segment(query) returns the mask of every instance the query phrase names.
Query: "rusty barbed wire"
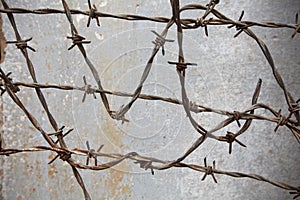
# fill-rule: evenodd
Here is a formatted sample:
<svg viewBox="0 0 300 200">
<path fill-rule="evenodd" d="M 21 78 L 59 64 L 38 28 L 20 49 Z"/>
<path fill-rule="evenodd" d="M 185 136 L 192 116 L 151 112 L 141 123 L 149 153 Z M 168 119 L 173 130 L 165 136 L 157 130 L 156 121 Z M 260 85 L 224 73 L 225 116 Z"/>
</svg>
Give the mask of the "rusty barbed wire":
<svg viewBox="0 0 300 200">
<path fill-rule="evenodd" d="M 115 160 L 106 163 L 95 165 L 86 165 L 79 163 L 75 163 L 73 160 L 75 167 L 82 169 L 86 169 L 98 171 L 107 169 L 114 166 L 127 159 L 133 160 L 135 164 L 139 164 L 141 168 L 146 170 L 151 168 L 151 173 L 154 174 L 154 170 L 166 170 L 166 165 L 170 165 L 170 161 L 165 161 L 150 157 L 142 156 L 135 152 L 131 152 L 124 155 L 123 154 L 107 153 L 95 152 L 94 150 L 93 154 L 94 156 L 115 159 Z M 183 168 L 187 168 L 204 173 L 210 173 L 206 175 L 211 175 L 212 173 L 217 174 L 225 175 L 237 178 L 248 178 L 266 182 L 281 188 L 284 189 L 294 191 L 290 193 L 292 193 L 295 191 L 300 192 L 300 187 L 296 187 L 286 184 L 268 179 L 256 174 L 248 174 L 237 172 L 219 170 L 214 167 L 208 166 L 204 161 L 204 166 L 193 164 L 189 164 L 182 162 L 172 163 L 170 167 Z M 34 147 L 18 149 L 1 149 L 0 155 L 10 155 L 18 153 L 27 152 L 29 153 L 43 151 L 50 151 L 58 153 L 62 153 L 81 156 L 84 155 L 88 157 L 90 150 L 80 149 L 76 149 L 70 150 L 62 148 L 56 148 L 44 146 L 34 146 Z M 103 145 L 99 146 L 102 150 Z"/>
<path fill-rule="evenodd" d="M 265 22 L 239 21 L 235 21 L 228 18 L 213 8 L 210 12 L 214 14 L 219 19 L 212 19 L 205 21 L 205 25 L 234 25 L 234 26 L 238 25 L 243 27 L 248 26 L 246 27 L 251 27 L 256 26 L 270 28 L 286 28 L 295 29 L 291 37 L 295 35 L 300 32 L 299 28 L 299 24 L 298 20 L 296 20 L 294 24 L 287 24 L 271 22 Z M 100 18 L 114 18 L 122 20 L 137 21 L 150 21 L 164 23 L 168 23 L 170 18 L 162 17 L 150 17 L 138 15 L 128 14 L 117 14 L 107 13 L 95 11 L 93 16 Z M 10 8 L 6 9 L 0 9 L 0 13 L 24 14 L 51 15 L 49 14 L 65 14 L 64 10 L 45 8 L 37 9 L 33 10 L 21 8 Z M 198 28 L 204 25 L 202 24 L 199 19 L 191 19 L 187 18 L 185 19 L 181 19 L 181 23 L 185 26 L 182 28 Z M 180 12 L 188 10 L 193 10 L 197 9 L 202 10 L 206 10 L 207 8 L 206 6 L 197 4 L 190 4 L 184 6 L 180 8 Z M 88 16 L 90 15 L 90 11 L 85 11 L 74 9 L 70 9 L 71 14 L 78 14 Z M 296 14 L 296 19 L 298 19 L 298 14 Z"/>
<path fill-rule="evenodd" d="M 247 120 L 254 120 L 252 119 L 261 120 L 266 120 L 274 123 L 278 125 L 282 119 L 282 117 L 279 111 L 277 112 L 267 105 L 254 103 L 258 101 L 254 99 L 252 106 L 244 111 L 230 111 L 223 110 L 212 108 L 202 105 L 195 103 L 191 103 L 190 110 L 195 113 L 200 113 L 209 112 L 230 117 L 230 121 L 234 121 L 235 116 L 237 112 L 239 113 L 239 120 L 246 120 L 245 123 L 237 135 L 237 136 L 241 134 L 245 131 L 246 127 L 251 126 Z M 123 97 L 132 97 L 135 95 L 129 93 L 117 91 L 104 90 L 100 90 L 95 88 L 93 88 L 89 85 L 85 85 L 81 87 L 79 86 L 63 85 L 34 83 L 24 82 L 13 82 L 12 80 L 11 84 L 18 88 L 22 87 L 35 88 L 37 87 L 43 89 L 55 89 L 62 90 L 71 91 L 75 90 L 84 92 L 84 94 L 93 94 L 98 93 L 104 93 L 110 95 L 118 96 Z M 182 105 L 182 101 L 172 98 L 145 94 L 141 94 L 137 97 L 144 100 L 161 101 L 177 105 Z M 254 114 L 254 110 L 262 108 L 270 111 L 270 113 L 274 115 L 274 118 Z M 288 124 L 293 125 L 297 124 L 297 122 L 289 117 L 287 117 L 288 119 L 287 123 L 283 125 L 288 126 Z M 255 95 L 257 95 L 262 83 L 262 80 L 259 80 Z M 0 87 L 5 85 L 0 79 Z M 89 93 L 86 92 L 86 87 L 88 86 Z M 211 134 L 217 130 L 210 130 Z M 281 117 L 276 117 L 280 115 Z M 220 129 L 218 125 L 218 130 Z"/>
<path fill-rule="evenodd" d="M 88 0 L 88 11 L 70 9 L 66 1 L 62 0 L 63 10 L 44 8 L 32 10 L 20 8 L 9 8 L 5 0 L 1 0 L 4 9 L 0 9 L 0 13 L 6 13 L 15 33 L 16 41 L 8 41 L 7 44 L 15 44 L 26 60 L 27 66 L 33 82 L 15 82 L 9 77 L 10 73 L 6 73 L 0 65 L 0 86 L 2 93 L 7 92 L 12 100 L 25 114 L 32 124 L 42 135 L 50 146 L 40 146 L 18 149 L 7 148 L 2 133 L 0 139 L 0 155 L 8 155 L 25 152 L 49 151 L 58 153 L 48 164 L 52 163 L 58 158 L 67 162 L 71 167 L 75 177 L 83 192 L 85 199 L 91 199 L 83 180 L 77 169 L 100 170 L 106 170 L 128 159 L 133 161 L 143 169 L 150 169 L 152 174 L 157 170 L 165 170 L 173 167 L 187 168 L 204 173 L 203 180 L 210 174 L 217 184 L 216 174 L 231 176 L 237 178 L 248 178 L 266 182 L 283 189 L 288 190 L 297 199 L 300 195 L 300 188 L 265 178 L 259 175 L 217 170 L 213 160 L 213 166 L 208 165 L 205 157 L 204 166 L 184 163 L 183 161 L 199 147 L 208 137 L 229 144 L 229 153 L 232 154 L 232 143 L 236 142 L 243 147 L 247 146 L 236 138 L 246 132 L 253 120 L 265 120 L 276 124 L 275 133 L 280 126 L 287 126 L 300 145 L 300 99 L 296 100 L 289 91 L 275 65 L 268 47 L 250 28 L 256 26 L 268 28 L 289 28 L 295 30 L 290 37 L 294 38 L 300 31 L 297 13 L 294 24 L 287 24 L 268 22 L 263 23 L 247 21 L 242 21 L 244 11 L 237 21 L 230 19 L 214 8 L 221 3 L 217 0 L 211 0 L 207 5 L 191 4 L 180 7 L 180 0 L 170 0 L 173 15 L 169 18 L 161 17 L 150 17 L 138 15 L 105 13 L 97 11 L 97 7 Z M 90 148 L 89 142 L 86 141 L 87 149 L 77 149 L 69 150 L 64 138 L 71 133 L 73 128 L 64 132 L 64 126 L 59 127 L 49 108 L 41 89 L 77 90 L 84 92 L 82 103 L 88 94 L 92 94 L 96 99 L 96 94 L 99 94 L 107 112 L 112 119 L 124 121 L 128 121 L 125 116 L 137 99 L 162 101 L 183 106 L 186 114 L 195 130 L 201 135 L 182 156 L 172 161 L 166 161 L 155 158 L 142 156 L 135 152 L 130 152 L 126 154 L 108 153 L 101 152 L 103 144 L 96 150 Z M 205 33 L 208 37 L 208 26 L 226 25 L 230 28 L 236 27 L 237 32 L 234 37 L 244 33 L 256 41 L 270 66 L 275 80 L 282 90 L 288 107 L 289 114 L 285 116 L 281 114 L 281 110 L 276 111 L 268 105 L 257 102 L 263 81 L 259 79 L 252 98 L 251 107 L 243 111 L 227 111 L 203 106 L 189 100 L 185 87 L 186 71 L 191 63 L 186 63 L 182 46 L 183 36 L 183 29 L 191 29 L 204 28 Z M 79 34 L 72 20 L 74 14 L 84 15 L 88 17 L 87 27 L 89 27 L 91 20 L 95 19 L 98 26 L 102 17 L 133 21 L 151 21 L 167 24 L 160 34 L 153 31 L 156 36 L 152 53 L 147 62 L 139 83 L 132 94 L 118 91 L 105 90 L 102 86 L 99 74 L 89 58 L 83 44 L 91 44 L 85 37 Z M 70 50 L 77 46 L 82 55 L 98 86 L 92 87 L 83 76 L 84 87 L 66 85 L 42 84 L 37 81 L 33 64 L 30 59 L 27 50 L 36 51 L 27 44 L 33 38 L 22 39 L 14 19 L 14 14 L 65 14 L 70 25 L 71 35 L 66 37 L 72 40 L 72 45 L 67 49 Z M 173 42 L 174 40 L 166 38 L 169 30 L 173 25 L 177 25 L 178 61 L 169 61 L 169 64 L 175 65 L 181 87 L 181 100 L 141 93 L 144 83 L 148 77 L 154 59 L 161 48 L 163 56 L 165 54 L 164 47 L 165 42 Z M 40 102 L 48 117 L 49 122 L 54 130 L 54 133 L 46 133 L 37 120 L 24 105 L 18 96 L 21 87 L 28 87 L 34 89 Z M 220 121 L 212 130 L 207 130 L 191 116 L 191 112 L 199 114 L 206 112 L 227 116 L 226 120 Z M 130 98 L 129 102 L 125 105 L 120 106 L 119 110 L 115 111 L 111 110 L 107 95 L 121 96 Z M 213 133 L 236 121 L 239 129 L 235 134 L 229 131 L 223 136 L 215 136 Z M 203 15 L 197 19 L 181 18 L 181 13 L 190 10 L 205 10 Z M 268 117 L 253 113 L 259 109 L 266 109 L 275 117 Z M 86 163 L 76 162 L 72 156 L 86 156 Z M 99 159 L 104 157 L 112 160 L 108 162 L 99 164 Z M 94 165 L 90 165 L 90 159 L 94 159 Z M 210 15 L 214 16 L 206 19 Z"/>
</svg>

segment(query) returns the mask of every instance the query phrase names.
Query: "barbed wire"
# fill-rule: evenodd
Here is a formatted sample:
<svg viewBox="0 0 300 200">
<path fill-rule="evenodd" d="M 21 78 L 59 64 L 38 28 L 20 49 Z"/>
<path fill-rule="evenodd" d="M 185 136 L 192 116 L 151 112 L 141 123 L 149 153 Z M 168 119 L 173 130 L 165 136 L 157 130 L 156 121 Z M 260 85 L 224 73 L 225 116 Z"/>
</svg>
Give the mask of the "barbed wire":
<svg viewBox="0 0 300 200">
<path fill-rule="evenodd" d="M 259 175 L 217 170 L 214 161 L 211 167 L 204 158 L 204 165 L 190 164 L 182 162 L 194 152 L 208 137 L 229 144 L 229 153 L 232 153 L 232 145 L 234 141 L 243 147 L 247 146 L 236 138 L 242 134 L 250 127 L 253 120 L 265 120 L 276 124 L 275 131 L 281 126 L 287 127 L 300 145 L 300 110 L 299 99 L 295 100 L 289 91 L 275 65 L 268 47 L 250 28 L 256 26 L 268 28 L 288 28 L 294 30 L 290 37 L 295 37 L 300 31 L 297 13 L 294 24 L 286 24 L 270 22 L 254 22 L 242 20 L 244 11 L 236 22 L 215 9 L 220 1 L 212 0 L 206 5 L 191 4 L 180 7 L 180 0 L 170 0 L 173 15 L 169 18 L 163 17 L 150 17 L 138 15 L 105 13 L 97 11 L 97 7 L 88 0 L 89 11 L 70 9 L 66 1 L 62 0 L 63 10 L 44 8 L 32 10 L 21 8 L 9 8 L 5 0 L 1 0 L 3 7 L 0 12 L 6 13 L 15 33 L 16 41 L 8 41 L 7 44 L 15 44 L 26 60 L 27 66 L 33 82 L 15 82 L 9 77 L 11 73 L 6 73 L 0 65 L 0 86 L 2 95 L 6 92 L 12 100 L 25 114 L 33 125 L 42 135 L 47 142 L 49 146 L 38 146 L 18 149 L 6 148 L 3 137 L 0 137 L 0 155 L 8 155 L 27 152 L 48 151 L 56 152 L 57 156 L 48 163 L 52 164 L 58 157 L 70 165 L 78 183 L 83 191 L 85 199 L 91 199 L 83 180 L 77 169 L 100 170 L 106 170 L 128 159 L 133 161 L 143 169 L 150 169 L 153 175 L 155 170 L 165 170 L 173 167 L 180 168 L 187 168 L 204 173 L 203 180 L 210 174 L 217 184 L 216 174 L 226 175 L 238 178 L 249 178 L 269 183 L 275 186 L 289 191 L 297 199 L 300 195 L 300 188 L 265 178 Z M 135 152 L 125 154 L 109 153 L 101 153 L 102 145 L 96 151 L 90 148 L 88 141 L 86 143 L 87 149 L 77 149 L 70 150 L 64 138 L 71 133 L 73 129 L 65 131 L 63 126 L 59 128 L 55 119 L 51 113 L 46 100 L 41 89 L 77 90 L 84 92 L 82 103 L 88 94 L 94 95 L 99 94 L 109 116 L 113 119 L 128 122 L 125 115 L 138 99 L 149 100 L 157 100 L 179 105 L 183 107 L 188 118 L 193 127 L 200 135 L 182 156 L 172 161 L 166 161 L 155 158 L 143 156 Z M 225 25 L 231 28 L 235 27 L 237 31 L 234 37 L 238 37 L 242 32 L 255 40 L 263 53 L 271 68 L 273 76 L 283 92 L 288 109 L 289 114 L 285 116 L 281 114 L 281 110 L 277 111 L 267 104 L 257 102 L 263 81 L 259 79 L 252 98 L 251 106 L 243 111 L 229 111 L 206 107 L 190 101 L 185 89 L 186 71 L 192 63 L 186 63 L 182 46 L 183 34 L 183 29 L 191 29 L 204 28 L 205 33 L 208 37 L 208 26 L 218 26 Z M 90 43 L 84 36 L 80 35 L 73 22 L 72 15 L 77 14 L 88 16 L 88 28 L 93 18 L 99 27 L 101 18 L 113 18 L 132 21 L 151 21 L 167 24 L 160 34 L 153 31 L 156 36 L 153 50 L 147 62 L 139 83 L 132 94 L 118 91 L 110 91 L 103 88 L 100 76 L 83 46 Z M 66 37 L 73 41 L 68 51 L 77 46 L 82 55 L 98 86 L 92 87 L 83 76 L 84 86 L 76 86 L 39 83 L 35 74 L 34 66 L 29 57 L 27 49 L 35 50 L 27 44 L 32 38 L 22 39 L 14 19 L 14 14 L 65 14 L 70 26 L 71 36 Z M 181 88 L 181 100 L 171 98 L 145 94 L 141 93 L 144 84 L 151 70 L 153 61 L 161 48 L 164 56 L 164 42 L 175 42 L 167 38 L 168 30 L 173 26 L 177 27 L 178 61 L 168 61 L 170 65 L 175 65 Z M 23 86 L 34 89 L 55 133 L 47 133 L 42 127 L 37 120 L 24 105 L 17 94 Z M 228 117 L 209 131 L 204 127 L 192 116 L 191 112 L 200 114 L 206 112 L 227 116 Z M 116 111 L 111 110 L 107 95 L 121 96 L 130 98 L 129 102 Z M 228 132 L 223 137 L 212 134 L 234 122 L 237 122 L 239 129 L 236 133 Z M 197 19 L 181 18 L 181 13 L 190 10 L 205 10 L 204 15 Z M 271 113 L 273 117 L 254 114 L 257 109 L 265 109 Z M 83 156 L 87 157 L 86 164 L 75 161 L 74 156 Z M 98 157 L 104 157 L 112 160 L 108 162 L 99 164 Z M 90 159 L 94 159 L 96 165 L 90 165 Z M 207 20 L 208 15 L 214 16 Z"/>
</svg>

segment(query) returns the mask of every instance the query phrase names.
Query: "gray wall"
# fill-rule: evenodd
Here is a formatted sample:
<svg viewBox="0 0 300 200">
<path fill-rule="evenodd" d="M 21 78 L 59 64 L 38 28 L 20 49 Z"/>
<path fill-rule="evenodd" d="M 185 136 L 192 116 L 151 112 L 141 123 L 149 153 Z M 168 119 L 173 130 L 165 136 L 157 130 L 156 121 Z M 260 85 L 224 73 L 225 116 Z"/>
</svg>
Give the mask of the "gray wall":
<svg viewBox="0 0 300 200">
<path fill-rule="evenodd" d="M 103 152 L 125 153 L 135 151 L 144 155 L 170 160 L 180 157 L 199 135 L 190 125 L 182 107 L 161 102 L 138 100 L 127 115 L 131 122 L 124 124 L 110 119 L 99 100 L 87 95 L 85 103 L 81 103 L 83 93 L 74 91 L 44 90 L 51 111 L 59 123 L 75 130 L 66 140 L 70 148 L 85 148 L 85 140 L 89 141 L 91 146 L 96 149 L 99 145 L 104 144 Z M 244 34 L 234 39 L 235 30 L 218 26 L 209 28 L 209 38 L 205 37 L 203 29 L 184 31 L 184 50 L 187 61 L 199 64 L 187 70 L 187 91 L 191 100 L 206 106 L 232 111 L 245 109 L 249 107 L 258 78 L 264 80 L 259 101 L 271 105 L 276 109 L 283 108 L 283 113 L 287 113 L 283 94 L 272 75 L 271 70 L 256 43 Z M 171 169 L 164 171 L 156 171 L 154 176 L 130 162 L 125 162 L 112 169 L 101 171 L 80 171 L 92 199 L 292 199 L 288 192 L 263 182 L 217 175 L 218 185 L 209 177 L 202 183 L 202 174 L 186 169 Z M 77 15 L 73 17 L 79 33 L 93 42 L 85 46 L 89 56 L 101 76 L 104 88 L 111 90 L 133 92 L 153 48 L 152 40 L 156 37 L 149 30 L 163 31 L 164 25 L 153 22 L 136 22 L 119 20 L 108 18 L 102 20 L 100 29 L 92 20 L 91 27 L 86 28 L 87 18 Z M 203 159 L 206 155 L 210 164 L 215 159 L 218 169 L 258 174 L 271 179 L 284 182 L 295 186 L 299 185 L 300 170 L 299 145 L 288 129 L 282 127 L 274 134 L 275 124 L 261 121 L 254 121 L 250 129 L 239 138 L 248 148 L 233 145 L 233 154 L 228 155 L 228 144 L 208 140 L 186 160 L 190 163 L 203 164 Z M 83 86 L 82 75 L 86 76 L 90 84 L 96 85 L 78 49 L 67 51 L 72 41 L 65 39 L 71 33 L 65 15 L 21 15 L 15 15 L 16 22 L 23 38 L 34 37 L 30 44 L 38 51 L 30 54 L 39 82 L 75 85 Z M 7 157 L 0 157 L 0 181 L 2 185 L 0 192 L 1 199 L 83 199 L 83 194 L 72 173 L 71 168 L 60 160 L 50 165 L 46 165 L 56 154 L 48 152 L 11 155 Z M 300 35 L 291 40 L 292 30 L 282 29 L 252 28 L 255 32 L 268 45 L 278 69 L 291 93 L 298 99 L 300 91 L 299 84 L 300 66 L 299 47 Z M 294 17 L 300 7 L 300 1 L 295 0 L 281 1 L 222 1 L 216 8 L 231 18 L 238 19 L 241 11 L 245 11 L 244 19 L 252 21 L 270 21 L 286 23 L 294 23 Z M 7 147 L 18 148 L 46 144 L 41 136 L 6 94 L 1 98 L 4 123 L 3 130 Z M 167 43 L 165 57 L 158 55 L 142 93 L 159 95 L 181 99 L 179 81 L 174 67 L 167 64 L 168 59 L 174 61 L 177 55 L 177 43 Z M 127 1 L 93 0 L 100 11 L 114 13 L 127 13 L 151 16 L 171 16 L 169 1 L 149 1 L 133 0 Z M 1 66 L 7 71 L 12 71 L 14 80 L 31 82 L 24 59 L 18 49 L 9 44 L 5 61 Z M 24 103 L 37 118 L 45 130 L 52 131 L 33 90 L 24 88 L 18 94 Z M 61 1 L 7 1 L 10 6 L 32 9 L 49 7 L 62 9 Z M 207 129 L 214 127 L 223 117 L 208 114 L 195 116 Z M 3 15 L 3 27 L 7 40 L 15 40 L 13 32 L 6 16 Z M 128 98 L 110 96 L 109 100 L 115 110 L 127 102 Z M 87 10 L 86 1 L 68 1 L 70 8 Z M 218 135 L 237 130 L 236 123 L 217 133 Z M 199 17 L 202 13 L 197 11 L 183 13 L 185 17 Z M 176 28 L 172 28 L 167 38 L 176 39 Z M 185 0 L 181 4 L 208 2 Z M 260 111 L 260 114 L 268 115 L 267 111 Z"/>
</svg>

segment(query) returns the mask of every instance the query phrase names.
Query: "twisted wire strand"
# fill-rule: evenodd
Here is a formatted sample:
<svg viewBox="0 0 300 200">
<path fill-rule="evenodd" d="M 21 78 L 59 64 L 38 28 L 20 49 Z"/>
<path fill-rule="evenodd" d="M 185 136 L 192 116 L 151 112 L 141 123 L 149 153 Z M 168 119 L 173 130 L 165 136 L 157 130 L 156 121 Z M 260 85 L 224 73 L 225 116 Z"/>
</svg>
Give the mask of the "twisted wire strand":
<svg viewBox="0 0 300 200">
<path fill-rule="evenodd" d="M 267 28 L 285 28 L 294 29 L 292 37 L 300 32 L 297 14 L 295 24 L 288 24 L 269 22 L 254 22 L 242 20 L 243 12 L 238 20 L 233 20 L 227 17 L 215 8 L 220 1 L 212 0 L 207 5 L 191 4 L 180 7 L 180 0 L 170 0 L 173 15 L 169 18 L 163 17 L 152 17 L 128 14 L 111 14 L 97 11 L 96 6 L 91 7 L 90 1 L 88 1 L 90 10 L 86 11 L 70 9 L 66 1 L 62 0 L 64 10 L 45 8 L 32 10 L 20 8 L 9 8 L 5 0 L 1 0 L 4 9 L 0 9 L 0 13 L 6 13 L 15 33 L 16 41 L 8 42 L 16 45 L 20 50 L 26 60 L 27 66 L 32 78 L 33 83 L 15 82 L 8 76 L 0 66 L 1 81 L 0 85 L 2 93 L 6 91 L 10 97 L 23 111 L 33 125 L 43 136 L 50 146 L 40 146 L 18 149 L 5 148 L 2 144 L 4 144 L 3 137 L 0 138 L 0 155 L 7 155 L 25 152 L 50 151 L 58 153 L 51 163 L 57 158 L 68 162 L 78 183 L 82 189 L 85 199 L 91 199 L 83 180 L 77 169 L 106 170 L 128 159 L 132 160 L 143 169 L 150 169 L 153 175 L 155 170 L 164 170 L 174 167 L 184 167 L 204 173 L 202 180 L 208 175 L 212 176 L 216 183 L 215 173 L 240 178 L 249 178 L 269 183 L 277 187 L 291 191 L 295 195 L 294 199 L 300 196 L 300 188 L 268 179 L 256 174 L 246 174 L 238 172 L 223 171 L 215 168 L 215 161 L 212 166 L 207 165 L 205 157 L 204 166 L 184 163 L 183 161 L 197 149 L 208 137 L 229 143 L 229 153 L 231 153 L 231 147 L 233 140 L 244 146 L 236 137 L 246 132 L 253 120 L 266 120 L 277 124 L 275 132 L 279 126 L 286 126 L 300 144 L 300 133 L 299 100 L 295 101 L 285 84 L 278 70 L 277 70 L 270 52 L 265 43 L 259 38 L 254 33 L 250 28 L 255 26 Z M 125 115 L 138 98 L 146 100 L 158 100 L 183 106 L 191 124 L 201 135 L 183 155 L 173 161 L 165 161 L 155 158 L 142 156 L 135 152 L 125 154 L 105 153 L 100 152 L 102 146 L 96 151 L 92 151 L 87 142 L 88 150 L 78 149 L 69 150 L 64 138 L 71 130 L 64 133 L 63 127 L 59 128 L 49 109 L 41 89 L 47 88 L 66 90 L 77 90 L 85 92 L 83 102 L 86 94 L 99 94 L 108 114 L 115 119 L 125 121 Z M 235 37 L 244 32 L 251 38 L 255 40 L 263 53 L 271 68 L 273 76 L 282 90 L 290 112 L 289 116 L 283 116 L 280 111 L 276 111 L 271 107 L 262 103 L 257 103 L 262 81 L 259 81 L 252 98 L 251 107 L 241 112 L 236 111 L 232 112 L 207 107 L 190 102 L 185 88 L 186 70 L 191 63 L 185 63 L 182 45 L 183 41 L 183 29 L 189 29 L 204 28 L 208 37 L 208 26 L 221 26 L 235 27 L 238 31 Z M 72 20 L 73 14 L 80 14 L 88 17 L 88 27 L 91 19 L 95 18 L 100 26 L 99 18 L 113 18 L 132 21 L 150 21 L 167 24 L 165 28 L 160 34 L 155 33 L 157 37 L 152 53 L 146 65 L 139 84 L 133 94 L 116 91 L 105 90 L 102 86 L 99 74 L 89 58 L 83 44 L 88 44 L 84 37 L 79 34 Z M 70 25 L 71 35 L 67 38 L 72 40 L 72 45 L 69 50 L 77 46 L 92 73 L 97 84 L 97 89 L 93 88 L 85 82 L 85 87 L 49 84 L 47 85 L 38 83 L 35 73 L 33 64 L 28 55 L 27 48 L 33 51 L 36 51 L 26 43 L 32 39 L 22 39 L 14 19 L 14 14 L 65 14 Z M 180 100 L 141 93 L 143 85 L 151 69 L 152 62 L 161 47 L 164 53 L 163 44 L 167 41 L 172 41 L 166 39 L 168 30 L 172 25 L 177 25 L 178 62 L 168 62 L 171 64 L 175 64 L 181 87 L 182 100 Z M 45 132 L 36 119 L 24 105 L 16 94 L 19 90 L 19 86 L 34 88 L 39 100 L 47 115 L 50 123 L 55 131 L 53 135 Z M 207 130 L 191 116 L 191 112 L 199 113 L 208 112 L 228 116 L 225 120 L 216 125 L 213 129 Z M 132 98 L 128 103 L 117 111 L 110 110 L 110 106 L 106 95 L 114 95 Z M 216 136 L 212 134 L 235 121 L 241 127 L 240 120 L 246 121 L 236 134 L 229 133 L 225 136 Z M 201 17 L 196 19 L 188 18 L 181 18 L 180 13 L 196 9 L 206 11 Z M 253 114 L 256 109 L 266 109 L 275 116 L 269 117 Z M 75 161 L 72 156 L 87 156 L 87 163 L 85 164 Z M 98 165 L 96 161 L 97 157 L 105 157 L 113 160 Z M 95 166 L 89 165 L 88 158 L 95 158 Z M 210 14 L 214 17 L 206 19 Z M 52 140 L 54 135 L 58 141 Z"/>
</svg>

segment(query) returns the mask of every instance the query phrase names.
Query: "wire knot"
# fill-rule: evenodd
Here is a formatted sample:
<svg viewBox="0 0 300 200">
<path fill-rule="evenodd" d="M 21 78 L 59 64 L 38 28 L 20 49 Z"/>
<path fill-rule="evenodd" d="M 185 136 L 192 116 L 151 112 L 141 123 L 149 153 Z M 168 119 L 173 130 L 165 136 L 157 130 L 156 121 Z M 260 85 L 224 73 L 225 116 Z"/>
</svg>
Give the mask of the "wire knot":
<svg viewBox="0 0 300 200">
<path fill-rule="evenodd" d="M 231 132 L 227 131 L 227 132 L 226 136 L 221 136 L 218 138 L 220 141 L 224 141 L 228 143 L 229 143 L 229 154 L 233 153 L 232 152 L 232 146 L 233 142 L 237 142 L 240 145 L 244 147 L 246 147 L 246 145 L 242 143 L 242 142 L 237 139 L 236 140 L 237 135 Z"/>
<path fill-rule="evenodd" d="M 279 110 L 279 117 L 278 115 L 279 119 L 277 125 L 274 130 L 274 132 L 278 132 L 277 131 L 280 126 L 285 126 L 289 121 L 290 116 L 291 118 L 292 111 L 288 117 L 286 117 L 282 115 L 281 114 L 281 110 Z"/>
<path fill-rule="evenodd" d="M 205 173 L 201 180 L 202 181 L 204 181 L 206 177 L 206 176 L 211 175 L 215 183 L 217 183 L 217 182 L 216 178 L 214 174 L 215 166 L 215 159 L 213 162 L 213 166 L 207 166 L 206 156 L 204 159 L 204 163 L 206 170 L 205 168 Z"/>
<path fill-rule="evenodd" d="M 242 126 L 241 125 L 239 121 L 240 117 L 240 113 L 238 111 L 234 111 L 233 113 L 233 117 L 234 119 L 237 123 L 238 127 Z"/>
<path fill-rule="evenodd" d="M 202 18 L 197 18 L 195 24 L 196 27 L 201 27 L 199 26 L 203 27 L 207 26 L 207 25 L 209 21 L 204 19 L 201 17 Z"/>
<path fill-rule="evenodd" d="M 0 75 L 0 78 L 4 81 L 3 85 L 6 87 L 10 88 L 11 91 L 15 93 L 19 92 L 20 90 L 20 88 L 12 83 L 12 78 L 8 77 L 13 73 L 11 72 L 10 72 L 5 75 Z M 5 89 L 1 87 L 0 86 L 1 94 L 0 93 L 1 97 L 6 91 L 6 89 Z"/>
<path fill-rule="evenodd" d="M 234 38 L 238 37 L 244 30 L 245 29 L 251 26 L 251 24 L 249 25 L 242 23 L 242 21 L 241 21 L 244 15 L 244 9 L 241 13 L 241 14 L 237 22 L 233 22 L 233 24 L 227 27 L 230 28 L 231 28 L 235 26 L 237 31 L 238 31 L 234 36 Z"/>
<path fill-rule="evenodd" d="M 168 61 L 169 65 L 170 64 L 176 65 L 177 70 L 181 72 L 184 71 L 185 71 L 185 68 L 186 70 L 188 65 L 192 66 L 196 66 L 198 64 L 192 63 L 186 63 L 178 62 Z"/>
<path fill-rule="evenodd" d="M 82 103 L 84 103 L 85 99 L 87 94 L 92 94 L 95 100 L 96 98 L 95 91 L 96 90 L 92 88 L 90 84 L 87 84 L 86 78 L 87 77 L 83 76 L 83 80 L 85 85 L 84 86 L 84 94 L 82 99 Z"/>
<path fill-rule="evenodd" d="M 98 17 L 95 12 L 97 11 L 97 8 L 94 3 L 93 6 L 91 5 L 90 0 L 88 0 L 89 12 L 89 14 L 87 26 L 88 27 L 90 26 L 90 22 L 92 19 L 96 19 L 97 25 L 98 26 L 100 26 L 100 21 Z"/>
<path fill-rule="evenodd" d="M 197 18 L 195 23 L 194 28 L 203 27 L 204 27 L 205 34 L 208 38 L 208 30 L 207 26 L 208 24 L 212 19 L 211 17 L 209 20 L 205 20 L 202 16 L 201 18 Z"/>
<path fill-rule="evenodd" d="M 67 39 L 71 39 L 73 43 L 74 44 L 70 45 L 72 46 L 67 49 L 70 50 L 76 46 L 77 45 L 88 44 L 92 42 L 90 41 L 84 41 L 86 38 L 76 33 L 72 36 L 67 36 Z"/>
<path fill-rule="evenodd" d="M 88 150 L 87 156 L 86 165 L 89 165 L 89 159 L 92 158 L 94 159 L 94 163 L 96 167 L 97 165 L 97 153 L 101 153 L 100 152 L 104 145 L 103 144 L 101 145 L 100 146 L 97 150 L 96 152 L 94 149 L 91 149 L 88 141 L 86 141 L 86 145 Z"/>
<path fill-rule="evenodd" d="M 165 51 L 164 48 L 165 42 L 174 42 L 174 40 L 168 39 L 167 39 L 164 37 L 160 35 L 156 32 L 153 30 L 150 31 L 155 34 L 157 36 L 155 40 L 156 41 L 152 41 L 153 44 L 155 44 L 155 46 L 158 50 L 161 46 L 162 48 L 162 55 L 165 55 Z"/>
<path fill-rule="evenodd" d="M 66 136 L 74 130 L 72 129 L 70 129 L 63 134 L 63 130 L 65 127 L 66 126 L 62 126 L 58 131 L 53 133 L 49 133 L 48 136 L 56 136 L 58 139 L 53 143 L 57 144 L 59 141 L 60 140 L 64 138 Z"/>
<path fill-rule="evenodd" d="M 23 50 L 27 48 L 34 52 L 36 52 L 36 50 L 30 46 L 26 44 L 28 43 L 27 42 L 31 41 L 32 40 L 32 36 L 31 38 L 24 40 L 12 41 L 8 41 L 5 43 L 10 44 L 14 44 L 18 47 L 16 48 Z"/>
<path fill-rule="evenodd" d="M 66 152 L 62 154 L 60 154 L 60 159 L 64 161 L 66 161 L 71 158 L 71 153 L 70 152 Z"/>
</svg>

